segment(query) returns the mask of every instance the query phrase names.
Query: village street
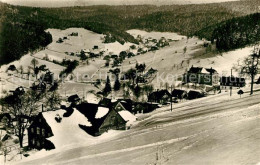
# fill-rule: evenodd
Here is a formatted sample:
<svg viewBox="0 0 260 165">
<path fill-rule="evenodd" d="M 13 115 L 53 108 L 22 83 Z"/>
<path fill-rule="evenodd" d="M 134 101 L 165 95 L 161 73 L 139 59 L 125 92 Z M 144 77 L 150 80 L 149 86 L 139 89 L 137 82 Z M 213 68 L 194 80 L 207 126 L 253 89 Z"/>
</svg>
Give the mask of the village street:
<svg viewBox="0 0 260 165">
<path fill-rule="evenodd" d="M 234 89 L 232 98 L 229 96 L 229 92 L 225 92 L 221 94 L 174 105 L 173 112 L 170 112 L 170 107 L 164 107 L 153 112 L 144 117 L 140 116 L 141 121 L 130 130 L 120 134 L 107 142 L 73 149 L 65 150 L 55 154 L 31 161 L 24 160 L 24 164 L 83 164 L 87 162 L 91 164 L 180 164 L 256 164 L 260 162 L 259 156 L 260 154 L 260 106 L 259 102 L 260 96 L 260 92 L 256 91 L 251 97 L 247 92 L 240 98 Z"/>
</svg>

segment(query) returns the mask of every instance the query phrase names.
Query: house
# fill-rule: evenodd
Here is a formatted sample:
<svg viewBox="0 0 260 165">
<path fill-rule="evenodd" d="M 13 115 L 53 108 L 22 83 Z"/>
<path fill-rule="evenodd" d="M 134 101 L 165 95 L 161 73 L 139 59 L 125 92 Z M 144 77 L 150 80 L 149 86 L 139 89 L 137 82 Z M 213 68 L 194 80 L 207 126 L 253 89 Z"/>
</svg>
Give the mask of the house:
<svg viewBox="0 0 260 165">
<path fill-rule="evenodd" d="M 93 136 L 98 136 L 111 129 L 116 130 L 125 130 L 129 127 L 127 125 L 129 121 L 132 121 L 132 119 L 127 119 L 130 117 L 134 118 L 132 114 L 131 113 L 126 111 L 127 110 L 118 111 L 113 108 L 101 107 L 97 104 L 84 103 L 77 105 L 76 109 L 80 112 L 90 121 L 92 125 L 91 127 L 81 125 L 79 126 L 89 134 Z"/>
<path fill-rule="evenodd" d="M 74 106 L 78 104 L 80 101 L 81 100 L 77 94 L 73 95 L 72 95 L 68 97 L 68 102 L 72 103 L 70 104 Z"/>
<path fill-rule="evenodd" d="M 17 96 L 18 95 L 23 95 L 25 92 L 24 88 L 21 86 L 17 88 L 13 91 L 12 90 L 9 92 L 14 93 L 12 94 Z"/>
<path fill-rule="evenodd" d="M 171 100 L 171 94 L 167 91 L 169 90 L 158 90 L 156 91 L 151 93 L 148 97 L 148 102 L 153 102 L 163 104 L 165 104 Z"/>
<path fill-rule="evenodd" d="M 133 103 L 132 100 L 128 99 L 121 99 L 117 100 L 114 104 L 113 108 L 117 111 L 120 112 L 118 111 L 126 110 L 130 112 L 132 112 L 133 107 Z"/>
<path fill-rule="evenodd" d="M 153 111 L 158 108 L 159 108 L 159 107 L 158 103 L 146 103 L 136 102 L 133 107 L 133 111 L 132 109 L 133 114 L 144 113 L 148 113 Z"/>
<path fill-rule="evenodd" d="M 174 89 L 172 92 L 172 97 L 174 97 L 174 98 L 182 100 L 183 99 L 188 97 L 186 96 L 188 96 L 186 91 L 184 90 L 178 89 Z"/>
<path fill-rule="evenodd" d="M 99 101 L 98 105 L 102 107 L 105 107 L 112 108 L 112 100 L 108 98 L 103 98 L 103 99 Z"/>
<path fill-rule="evenodd" d="M 55 148 L 54 144 L 48 140 L 46 139 L 48 138 L 52 136 L 53 136 L 53 134 L 50 126 L 47 122 L 43 113 L 39 113 L 34 119 L 31 125 L 29 126 L 28 131 L 28 147 L 32 149 L 39 149 L 37 150 L 43 149 L 50 150 Z"/>
<path fill-rule="evenodd" d="M 187 73 L 184 74 L 183 81 L 184 83 L 188 83 L 201 84 L 213 86 L 218 85 L 219 81 L 219 79 L 218 74 L 216 70 L 211 68 L 195 67 L 192 66 Z"/>
<path fill-rule="evenodd" d="M 91 126 L 91 124 L 86 117 L 74 108 L 69 108 L 65 110 L 61 109 L 56 111 L 50 111 L 39 113 L 34 119 L 28 129 L 28 144 L 29 148 L 34 149 L 44 149 L 48 150 L 61 147 L 65 145 L 68 145 L 76 141 L 80 141 L 83 138 L 87 138 L 92 137 L 85 133 L 78 125 L 87 126 Z M 73 111 L 70 115 L 67 115 L 68 109 Z"/>
<path fill-rule="evenodd" d="M 40 79 L 47 84 L 53 84 L 54 82 L 54 73 L 53 73 L 49 71 L 46 73 L 47 74 L 42 75 Z"/>
<path fill-rule="evenodd" d="M 198 91 L 195 91 L 191 90 L 188 92 L 188 96 L 187 99 L 190 100 L 191 100 L 204 97 L 206 95 Z"/>
<path fill-rule="evenodd" d="M 220 79 L 220 85 L 223 86 L 227 86 L 240 87 L 244 87 L 246 85 L 245 78 L 233 77 L 228 77 L 222 76 Z"/>
</svg>

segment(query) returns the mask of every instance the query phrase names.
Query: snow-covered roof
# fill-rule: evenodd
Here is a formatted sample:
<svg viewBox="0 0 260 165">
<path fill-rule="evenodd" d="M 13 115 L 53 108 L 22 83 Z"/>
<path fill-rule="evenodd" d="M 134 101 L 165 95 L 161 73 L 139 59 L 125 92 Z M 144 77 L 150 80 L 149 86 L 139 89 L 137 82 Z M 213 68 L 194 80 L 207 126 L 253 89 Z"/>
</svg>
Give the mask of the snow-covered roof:
<svg viewBox="0 0 260 165">
<path fill-rule="evenodd" d="M 70 117 L 63 117 L 63 115 L 66 111 L 64 110 L 50 111 L 42 113 L 43 116 L 48 124 L 51 128 L 54 136 L 50 137 L 49 139 L 55 146 L 57 148 L 72 144 L 78 142 L 78 141 L 90 136 L 84 131 L 78 126 L 80 125 L 91 126 L 91 124 L 85 116 L 75 109 L 74 110 Z M 62 119 L 60 123 L 58 123 L 55 119 L 56 116 L 60 116 Z"/>
<path fill-rule="evenodd" d="M 96 97 L 95 94 L 91 93 L 89 93 L 85 96 L 85 100 L 89 103 L 96 104 L 98 104 L 101 99 Z"/>
<path fill-rule="evenodd" d="M 136 122 L 137 117 L 133 115 L 133 114 L 126 110 L 122 110 L 124 111 L 120 111 L 118 112 L 121 117 L 126 121 L 127 121 L 127 124 L 130 124 L 134 122 L 135 120 Z"/>
<path fill-rule="evenodd" d="M 208 74 L 209 72 L 204 68 L 202 68 L 201 73 Z"/>
<path fill-rule="evenodd" d="M 96 119 L 99 119 L 105 116 L 105 114 L 106 116 L 109 111 L 109 108 L 103 107 L 98 107 L 98 110 L 95 116 Z"/>
</svg>

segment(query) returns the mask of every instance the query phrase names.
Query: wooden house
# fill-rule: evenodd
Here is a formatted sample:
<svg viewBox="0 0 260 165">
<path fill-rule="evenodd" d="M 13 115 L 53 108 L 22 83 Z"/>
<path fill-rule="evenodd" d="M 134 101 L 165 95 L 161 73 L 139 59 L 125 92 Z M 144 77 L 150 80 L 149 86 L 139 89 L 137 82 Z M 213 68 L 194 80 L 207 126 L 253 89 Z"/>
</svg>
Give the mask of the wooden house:
<svg viewBox="0 0 260 165">
<path fill-rule="evenodd" d="M 28 129 L 28 147 L 32 149 L 39 149 L 37 150 L 43 149 L 50 150 L 55 148 L 54 144 L 48 140 L 46 139 L 48 138 L 52 136 L 53 136 L 53 134 L 50 126 L 47 122 L 43 114 L 44 113 L 39 113 L 34 119 Z"/>
<path fill-rule="evenodd" d="M 53 73 L 49 71 L 47 73 L 41 76 L 41 80 L 47 84 L 53 84 L 54 82 L 54 73 Z"/>
<path fill-rule="evenodd" d="M 127 118 L 120 114 L 121 112 L 128 113 L 124 110 L 122 111 L 118 111 L 113 108 L 100 107 L 98 104 L 83 103 L 78 105 L 77 105 L 76 109 L 80 112 L 91 122 L 92 126 L 90 127 L 89 127 L 81 125 L 79 126 L 89 134 L 93 136 L 98 136 L 111 129 L 114 130 L 123 130 L 127 129 L 127 122 L 128 122 Z"/>
<path fill-rule="evenodd" d="M 187 98 L 188 95 L 186 91 L 184 90 L 178 89 L 174 89 L 172 92 L 172 97 L 177 98 L 175 99 L 180 99 L 181 100 Z"/>
<path fill-rule="evenodd" d="M 143 113 L 149 113 L 153 111 L 158 108 L 159 108 L 159 105 L 156 103 L 146 103 L 136 102 L 133 107 L 132 113 L 134 114 Z"/>
<path fill-rule="evenodd" d="M 188 92 L 188 96 L 187 99 L 190 100 L 191 100 L 204 97 L 206 95 L 203 93 L 198 91 L 194 91 L 192 90 Z"/>
<path fill-rule="evenodd" d="M 70 102 L 72 106 L 74 106 L 80 103 L 81 100 L 77 94 L 73 95 L 72 95 L 68 97 L 68 102 Z"/>
<path fill-rule="evenodd" d="M 118 111 L 126 110 L 130 112 L 132 112 L 133 106 L 133 101 L 129 99 L 119 99 L 114 103 L 113 104 L 113 108 Z"/>
<path fill-rule="evenodd" d="M 153 102 L 163 104 L 165 104 L 171 100 L 171 94 L 167 91 L 169 90 L 158 90 L 156 91 L 151 93 L 148 97 L 148 102 Z"/>
<path fill-rule="evenodd" d="M 185 83 L 201 84 L 213 86 L 216 85 L 218 85 L 219 81 L 219 79 L 218 74 L 216 70 L 211 68 L 195 67 L 192 66 L 187 73 L 184 74 L 183 81 Z"/>
<path fill-rule="evenodd" d="M 35 148 L 36 149 L 44 149 L 48 150 L 58 148 L 65 143 L 69 143 L 79 136 L 84 136 L 85 134 L 79 126 L 79 124 L 86 126 L 91 126 L 91 124 L 85 116 L 74 108 L 67 108 L 54 111 L 50 111 L 39 113 L 34 119 L 28 129 L 28 145 L 31 149 Z"/>
<path fill-rule="evenodd" d="M 240 87 L 244 87 L 246 85 L 245 78 L 233 77 L 228 77 L 222 76 L 220 79 L 220 85 L 223 86 L 227 86 Z"/>
</svg>

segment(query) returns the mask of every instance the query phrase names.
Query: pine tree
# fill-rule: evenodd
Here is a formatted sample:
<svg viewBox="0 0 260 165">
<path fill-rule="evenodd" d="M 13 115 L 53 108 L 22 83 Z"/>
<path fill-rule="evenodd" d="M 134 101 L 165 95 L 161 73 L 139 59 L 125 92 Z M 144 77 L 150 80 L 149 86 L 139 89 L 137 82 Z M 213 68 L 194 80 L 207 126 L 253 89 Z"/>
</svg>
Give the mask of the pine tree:
<svg viewBox="0 0 260 165">
<path fill-rule="evenodd" d="M 106 96 L 107 95 L 112 91 L 111 86 L 110 80 L 108 75 L 107 77 L 106 84 L 105 85 L 105 89 L 104 87 L 103 92 Z"/>
<path fill-rule="evenodd" d="M 114 86 L 114 90 L 116 91 L 120 90 L 121 84 L 117 75 L 116 78 Z"/>
</svg>

